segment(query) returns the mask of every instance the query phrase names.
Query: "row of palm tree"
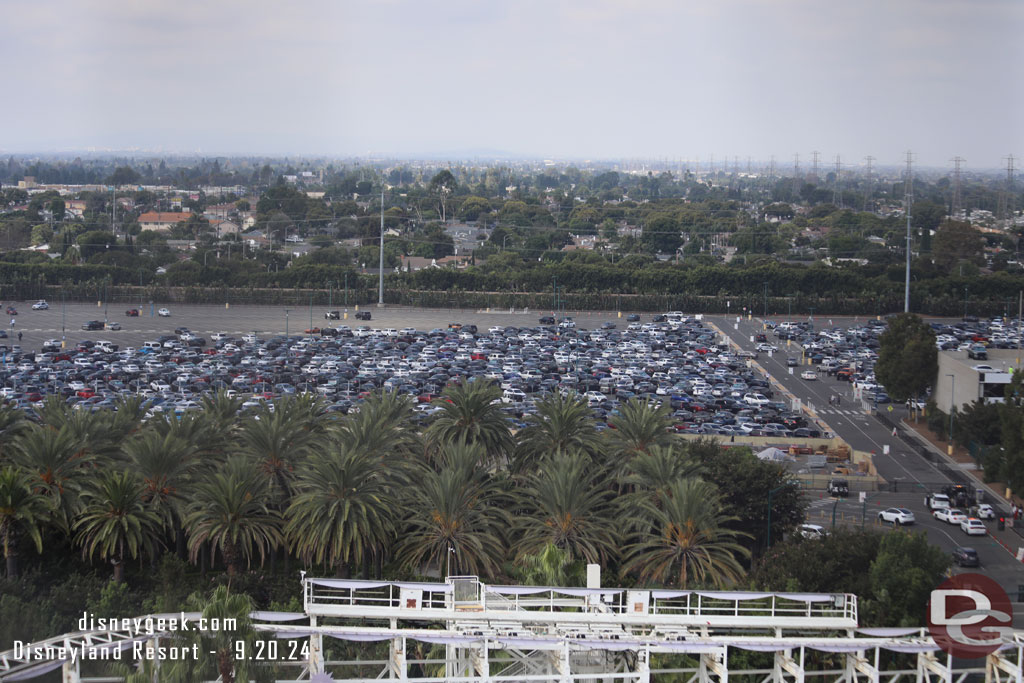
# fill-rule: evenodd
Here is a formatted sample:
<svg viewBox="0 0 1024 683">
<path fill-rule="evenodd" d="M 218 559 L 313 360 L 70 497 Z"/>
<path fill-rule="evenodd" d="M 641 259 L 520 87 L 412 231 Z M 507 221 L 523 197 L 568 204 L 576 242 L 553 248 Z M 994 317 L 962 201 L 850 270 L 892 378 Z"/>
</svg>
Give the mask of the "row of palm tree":
<svg viewBox="0 0 1024 683">
<path fill-rule="evenodd" d="M 230 575 L 283 554 L 301 560 L 307 567 L 346 576 L 355 571 L 380 573 L 385 563 L 413 576 L 450 572 L 501 578 L 512 561 L 525 567 L 554 546 L 570 562 L 597 562 L 646 583 L 725 585 L 742 578 L 747 535 L 735 530 L 735 511 L 725 509 L 715 485 L 704 478 L 686 443 L 671 433 L 668 411 L 636 400 L 624 405 L 613 430 L 598 433 L 585 402 L 577 394 L 547 396 L 520 431 L 513 433 L 498 403 L 501 390 L 489 383 L 475 381 L 449 387 L 436 403 L 442 409 L 425 429 L 416 421 L 411 398 L 395 393 L 374 393 L 351 416 L 332 415 L 317 398 L 305 395 L 284 398 L 241 416 L 239 401 L 220 393 L 203 398 L 201 411 L 143 421 L 143 405 L 133 398 L 122 399 L 116 411 L 78 412 L 54 398 L 44 403 L 35 422 L 12 408 L 0 408 L 0 534 L 8 577 L 17 575 L 19 556 L 31 549 L 42 551 L 45 539 L 64 536 L 88 559 L 113 563 L 115 580 L 124 580 L 126 563 L 173 549 L 195 562 L 218 554 Z"/>
</svg>

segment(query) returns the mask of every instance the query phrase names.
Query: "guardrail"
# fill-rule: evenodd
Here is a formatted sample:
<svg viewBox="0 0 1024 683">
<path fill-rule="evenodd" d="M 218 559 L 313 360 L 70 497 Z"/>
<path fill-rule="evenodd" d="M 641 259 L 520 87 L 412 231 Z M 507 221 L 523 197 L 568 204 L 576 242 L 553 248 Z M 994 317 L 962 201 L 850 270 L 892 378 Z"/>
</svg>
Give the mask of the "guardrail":
<svg viewBox="0 0 1024 683">
<path fill-rule="evenodd" d="M 328 616 L 386 616 L 392 611 L 396 617 L 427 619 L 444 617 L 443 613 L 459 613 L 460 617 L 470 618 L 477 613 L 500 613 L 522 619 L 570 621 L 584 614 L 627 617 L 659 616 L 697 622 L 726 619 L 739 625 L 750 619 L 796 619 L 809 626 L 820 620 L 822 627 L 844 624 L 852 628 L 857 622 L 857 601 L 855 595 L 842 593 L 830 594 L 711 591 L 525 586 L 494 586 L 481 583 L 474 577 L 453 577 L 449 583 L 384 582 L 309 578 L 304 579 L 304 602 L 307 613 Z"/>
</svg>

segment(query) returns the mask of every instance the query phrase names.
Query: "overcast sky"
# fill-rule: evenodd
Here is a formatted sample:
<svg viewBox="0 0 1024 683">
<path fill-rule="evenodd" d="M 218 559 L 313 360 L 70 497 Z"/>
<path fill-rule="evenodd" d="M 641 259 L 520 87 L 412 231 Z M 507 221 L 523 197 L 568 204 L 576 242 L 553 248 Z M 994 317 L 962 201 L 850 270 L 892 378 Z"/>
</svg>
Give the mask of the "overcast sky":
<svg viewBox="0 0 1024 683">
<path fill-rule="evenodd" d="M 805 167 L 816 149 L 825 164 L 841 154 L 844 165 L 855 165 L 871 154 L 881 163 L 897 163 L 908 148 L 922 165 L 945 166 L 958 154 L 973 168 L 1003 167 L 1006 154 L 1024 155 L 1024 6 L 1021 0 L 513 0 L 50 0 L 18 3 L 0 0 L 0 150 L 20 152 L 134 148 L 214 154 L 246 153 L 463 157 L 498 152 L 530 157 L 595 159 L 632 158 L 766 159 L 791 167 L 796 152 Z"/>
</svg>

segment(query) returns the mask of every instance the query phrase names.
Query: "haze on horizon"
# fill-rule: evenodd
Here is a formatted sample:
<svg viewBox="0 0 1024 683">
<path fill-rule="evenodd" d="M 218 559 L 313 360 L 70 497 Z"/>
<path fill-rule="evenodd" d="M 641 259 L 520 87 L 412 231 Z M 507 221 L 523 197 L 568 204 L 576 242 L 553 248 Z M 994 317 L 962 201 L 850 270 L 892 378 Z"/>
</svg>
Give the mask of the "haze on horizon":
<svg viewBox="0 0 1024 683">
<path fill-rule="evenodd" d="M 0 86 L 7 102 L 0 109 L 0 153 L 104 149 L 216 154 L 463 156 L 495 154 L 542 158 L 768 159 L 789 167 L 796 152 L 807 168 L 813 149 L 827 168 L 840 153 L 846 166 L 859 166 L 870 153 L 882 164 L 900 163 L 904 150 L 914 149 L 916 164 L 943 167 L 959 154 L 970 168 L 998 168 L 1008 153 L 1023 154 L 1024 3 L 1013 0 L 876 0 L 840 4 L 810 0 L 720 0 L 709 2 L 590 0 L 491 2 L 484 0 L 308 0 L 294 4 L 257 0 L 56 1 L 7 5 L 0 31 Z"/>
</svg>

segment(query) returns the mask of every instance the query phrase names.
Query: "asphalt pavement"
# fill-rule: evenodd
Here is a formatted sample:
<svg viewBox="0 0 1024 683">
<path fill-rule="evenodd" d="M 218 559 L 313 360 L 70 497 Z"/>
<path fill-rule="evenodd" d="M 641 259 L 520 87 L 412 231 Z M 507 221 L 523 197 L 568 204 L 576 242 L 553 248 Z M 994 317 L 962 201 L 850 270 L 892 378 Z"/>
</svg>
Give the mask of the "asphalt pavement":
<svg viewBox="0 0 1024 683">
<path fill-rule="evenodd" d="M 896 482 L 895 491 L 870 493 L 862 504 L 856 494 L 837 503 L 822 492 L 812 492 L 808 521 L 829 528 L 835 512 L 835 524 L 892 528 L 878 523 L 878 511 L 890 507 L 906 507 L 914 513 L 917 527 L 927 534 L 929 541 L 949 552 L 956 546 L 970 546 L 978 551 L 982 567 L 962 571 L 981 571 L 1001 584 L 1014 602 L 1014 623 L 1018 628 L 1024 626 L 1024 602 L 1017 601 L 1019 590 L 1024 590 L 1024 564 L 1015 558 L 1020 548 L 1024 548 L 1024 538 L 1013 530 L 998 531 L 994 520 L 986 521 L 989 535 L 969 537 L 956 527 L 934 519 L 924 503 L 924 495 L 952 481 L 931 462 L 911 449 L 873 416 L 874 406 L 855 397 L 855 390 L 849 382 L 840 382 L 822 372 L 812 381 L 801 379 L 800 372 L 809 368 L 805 361 L 794 369 L 786 366 L 788 356 L 801 361 L 802 349 L 798 344 L 781 342 L 769 332 L 768 341 L 780 349 L 772 354 L 760 352 L 756 362 L 772 377 L 775 388 L 796 398 L 829 430 L 858 450 L 873 452 L 877 472 L 889 482 Z M 755 351 L 755 334 L 764 332 L 764 319 L 709 316 L 708 320 L 741 349 Z M 979 479 L 972 483 L 985 492 L 985 501 L 994 505 L 999 513 L 1008 513 L 1009 505 Z M 865 322 L 865 318 L 835 318 L 828 325 L 828 319 L 815 319 L 816 326 L 846 326 Z M 906 414 L 905 407 L 889 404 L 876 407 L 896 423 Z M 828 398 L 833 395 L 840 395 L 840 405 L 830 405 Z"/>
<path fill-rule="evenodd" d="M 774 379 L 776 392 L 798 398 L 823 427 L 844 439 L 855 449 L 875 453 L 875 467 L 888 482 L 897 482 L 895 491 L 869 494 L 864 505 L 856 497 L 836 503 L 825 497 L 811 499 L 809 521 L 829 526 L 835 510 L 836 524 L 877 525 L 878 510 L 897 506 L 911 509 L 931 541 L 950 552 L 956 545 L 970 545 L 978 550 L 982 563 L 981 571 L 998 581 L 1015 600 L 1020 586 L 1024 588 L 1024 566 L 1014 556 L 1024 539 L 1013 531 L 996 532 L 994 522 L 988 522 L 990 536 L 969 538 L 958 529 L 933 519 L 924 506 L 924 495 L 950 481 L 936 466 L 909 448 L 871 414 L 873 407 L 855 398 L 853 386 L 820 373 L 817 381 L 800 380 L 800 372 L 809 366 L 787 367 L 786 357 L 802 358 L 800 346 L 781 343 L 776 354 L 760 353 L 756 362 Z M 336 325 L 429 329 L 455 322 L 475 324 L 483 330 L 493 325 L 536 326 L 541 315 L 551 315 L 553 311 L 428 309 L 361 307 L 371 312 L 370 322 L 355 320 L 356 307 L 332 306 L 343 313 L 343 320 L 328 321 L 323 317 L 327 307 L 230 306 L 216 305 L 168 305 L 171 317 L 156 316 L 157 306 L 119 303 L 50 303 L 50 310 L 31 311 L 31 302 L 3 302 L 4 306 L 13 303 L 20 313 L 7 319 L 8 345 L 19 344 L 26 350 L 39 349 L 46 339 L 65 339 L 69 347 L 84 339 L 106 339 L 122 346 L 141 347 L 142 343 L 184 326 L 203 337 L 218 331 L 237 336 L 254 332 L 259 335 L 300 334 L 309 327 Z M 763 320 L 720 316 L 705 316 L 705 320 L 712 323 L 741 349 L 754 351 L 754 335 L 763 331 Z M 582 328 L 593 329 L 612 321 L 622 330 L 627 324 L 625 313 L 563 311 L 557 315 L 571 315 Z M 90 320 L 117 321 L 123 330 L 82 331 L 81 325 Z M 1015 624 L 1024 626 L 1024 604 L 1015 601 Z M 904 414 L 903 406 L 893 406 L 890 418 L 897 422 Z M 849 325 L 865 319 L 833 318 L 834 325 Z M 986 487 L 987 500 L 998 505 L 1003 501 Z M 125 316 L 126 309 L 138 306 L 140 317 Z M 841 396 L 840 406 L 829 405 L 830 395 Z M 644 313 L 642 322 L 650 322 L 652 316 Z M 772 344 L 779 341 L 769 334 Z"/>
</svg>

